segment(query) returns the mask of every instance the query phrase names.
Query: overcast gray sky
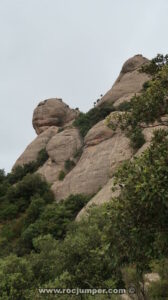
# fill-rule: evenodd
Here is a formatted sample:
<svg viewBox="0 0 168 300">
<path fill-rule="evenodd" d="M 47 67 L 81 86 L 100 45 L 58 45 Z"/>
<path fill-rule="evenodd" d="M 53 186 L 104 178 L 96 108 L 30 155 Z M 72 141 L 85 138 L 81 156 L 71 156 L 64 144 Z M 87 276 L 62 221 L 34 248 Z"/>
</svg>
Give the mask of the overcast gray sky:
<svg viewBox="0 0 168 300">
<path fill-rule="evenodd" d="M 142 54 L 150 59 L 158 53 L 168 54 L 168 40 L 167 36 L 168 22 L 168 0 L 162 0 L 0 0 L 0 118 L 1 122 L 0 129 L 0 167 L 8 171 L 25 148 L 36 136 L 31 124 L 33 110 L 40 100 L 52 97 L 60 97 L 73 108 L 78 107 L 83 111 L 89 110 L 100 94 L 104 94 L 112 85 L 118 74 L 124 61 L 135 54 Z"/>
</svg>

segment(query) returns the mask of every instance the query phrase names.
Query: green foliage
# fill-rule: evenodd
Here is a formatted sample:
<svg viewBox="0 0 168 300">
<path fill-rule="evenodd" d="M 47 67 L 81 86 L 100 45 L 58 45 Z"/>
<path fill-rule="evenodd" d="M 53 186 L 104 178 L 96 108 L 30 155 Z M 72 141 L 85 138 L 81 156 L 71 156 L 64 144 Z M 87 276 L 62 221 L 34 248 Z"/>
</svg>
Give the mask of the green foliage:
<svg viewBox="0 0 168 300">
<path fill-rule="evenodd" d="M 152 272 L 158 273 L 163 280 L 168 278 L 168 258 L 163 258 L 161 259 L 155 260 L 151 262 L 151 269 L 154 271 Z"/>
<path fill-rule="evenodd" d="M 49 203 L 49 202 L 53 201 L 53 196 L 52 192 L 51 192 L 48 184 L 37 174 L 33 175 L 29 174 L 24 177 L 22 181 L 18 182 L 17 185 L 13 186 L 9 186 L 9 187 L 4 196 L 0 198 L 0 221 L 11 219 L 15 218 L 19 213 L 24 212 L 29 205 L 33 196 L 37 194 L 43 198 L 45 202 Z"/>
<path fill-rule="evenodd" d="M 130 111 L 131 107 L 131 106 L 130 102 L 124 101 L 126 102 L 123 102 L 116 107 L 116 110 L 119 111 Z"/>
<path fill-rule="evenodd" d="M 4 182 L 6 178 L 5 173 L 6 172 L 2 169 L 0 169 L 0 184 Z"/>
<path fill-rule="evenodd" d="M 82 147 L 78 149 L 74 155 L 74 159 L 75 159 L 79 160 L 83 152 L 83 148 Z"/>
<path fill-rule="evenodd" d="M 72 160 L 69 159 L 65 161 L 65 169 L 69 172 L 70 171 L 74 168 L 75 164 L 76 163 Z"/>
<path fill-rule="evenodd" d="M 61 181 L 63 181 L 66 175 L 64 171 L 62 169 L 59 174 L 58 180 L 59 179 Z"/>
<path fill-rule="evenodd" d="M 168 133 L 162 130 L 155 132 L 151 147 L 141 156 L 129 162 L 124 163 L 116 173 L 115 178 L 115 184 L 123 186 L 120 196 L 100 207 L 92 207 L 88 216 L 77 222 L 73 222 L 77 214 L 90 198 L 80 195 L 72 195 L 59 203 L 53 202 L 48 203 L 49 198 L 44 197 L 44 189 L 38 189 L 38 182 L 34 178 L 36 189 L 30 179 L 30 175 L 17 185 L 26 199 L 29 204 L 24 214 L 18 220 L 21 227 L 20 234 L 17 230 L 17 239 L 9 249 L 24 257 L 17 258 L 18 265 L 22 265 L 26 256 L 26 264 L 23 277 L 23 286 L 20 282 L 21 275 L 18 275 L 20 287 L 17 286 L 17 294 L 11 282 L 11 275 L 2 268 L 1 278 L 2 286 L 1 291 L 4 297 L 13 298 L 21 297 L 27 300 L 27 289 L 31 285 L 32 289 L 30 294 L 31 300 L 37 296 L 34 286 L 47 287 L 72 288 L 78 287 L 85 288 L 124 288 L 131 284 L 135 285 L 137 293 L 141 297 L 144 272 L 155 270 L 159 273 L 165 264 L 161 277 L 161 282 L 151 286 L 149 290 L 149 299 L 158 299 L 162 296 L 168 297 L 163 289 L 167 288 L 167 256 L 168 240 L 167 235 L 168 221 L 168 170 L 167 166 L 168 150 Z M 10 244 L 13 239 L 12 232 L 16 233 L 16 223 L 4 229 L 4 234 L 0 233 L 0 242 L 3 246 L 6 240 Z M 4 265 L 9 265 L 12 271 L 10 255 L 3 260 Z M 18 197 L 19 193 L 14 192 L 12 186 L 12 191 L 8 192 L 12 200 L 14 195 Z M 159 260 L 159 268 L 150 265 L 153 260 Z M 96 295 L 96 299 L 106 299 L 100 295 Z M 90 295 L 86 295 L 84 299 L 90 299 Z M 10 285 L 6 285 L 6 277 Z M 28 274 L 30 278 L 25 282 Z M 31 191 L 26 187 L 31 186 Z M 17 273 L 21 273 L 20 268 Z"/>
<path fill-rule="evenodd" d="M 18 213 L 19 209 L 17 205 L 18 204 L 7 203 L 9 202 L 4 202 L 2 206 L 1 204 L 0 218 L 1 222 L 3 220 L 10 220 L 16 217 Z"/>
<path fill-rule="evenodd" d="M 115 265 L 108 251 L 108 245 L 103 245 L 103 227 L 109 220 L 109 218 L 105 218 L 104 211 L 96 210 L 92 214 L 88 221 L 86 220 L 79 223 L 75 223 L 72 225 L 65 238 L 62 242 L 58 243 L 58 241 L 54 248 L 51 241 L 51 246 L 46 243 L 42 243 L 40 247 L 38 238 L 38 244 L 34 245 L 38 252 L 38 254 L 34 254 L 34 269 L 36 272 L 37 276 L 41 276 L 41 281 L 45 278 L 40 274 L 39 270 L 45 270 L 47 262 L 44 258 L 46 252 L 48 257 L 52 257 L 53 266 L 49 271 L 54 272 L 49 274 L 49 278 L 51 281 L 54 276 L 59 279 L 59 286 L 70 288 L 80 286 L 81 288 L 100 287 L 105 287 L 108 285 L 104 282 L 113 276 L 113 283 L 115 287 L 119 284 L 121 275 L 118 274 L 118 279 L 114 279 L 117 272 Z M 65 281 L 65 270 L 66 272 L 68 281 Z M 35 239 L 33 243 L 37 243 Z M 40 260 L 40 266 L 38 265 Z M 43 271 L 45 274 L 46 277 L 46 272 Z"/>
<path fill-rule="evenodd" d="M 48 158 L 48 154 L 46 150 L 47 149 L 41 149 L 38 154 L 36 161 L 33 161 L 29 163 L 25 164 L 22 166 L 16 166 L 12 172 L 7 175 L 7 179 L 10 184 L 14 184 L 23 179 L 23 177 L 27 175 L 29 173 L 31 174 L 35 172 L 41 166 L 45 163 Z"/>
<path fill-rule="evenodd" d="M 143 279 L 142 274 L 139 274 L 136 269 L 135 265 L 130 265 L 123 268 L 122 269 L 122 274 L 126 289 L 128 291 L 130 287 L 133 287 L 135 289 L 136 295 L 138 299 L 143 299 Z"/>
<path fill-rule="evenodd" d="M 135 149 L 135 150 L 140 148 L 145 143 L 145 139 L 140 127 L 136 127 L 130 131 L 128 135 L 130 139 L 131 143 L 130 143 L 133 149 Z"/>
<path fill-rule="evenodd" d="M 78 213 L 91 198 L 83 195 L 72 195 L 58 203 L 54 202 L 54 198 L 49 186 L 39 175 L 26 174 L 19 168 L 13 180 L 11 175 L 5 176 L 4 171 L 0 171 L 0 285 L 0 299 L 6 300 L 19 299 L 43 299 L 44 295 L 38 294 L 37 287 L 82 288 L 126 288 L 131 285 L 135 286 L 138 297 L 148 299 L 168 299 L 168 256 L 167 252 L 168 246 L 168 166 L 168 131 L 158 130 L 154 132 L 151 146 L 139 157 L 126 162 L 118 169 L 114 177 L 114 185 L 122 187 L 120 195 L 100 207 L 91 207 L 86 217 L 75 223 L 74 221 Z M 120 120 L 120 125 L 130 138 L 134 147 L 139 148 L 144 142 L 140 124 L 153 122 L 167 112 L 168 65 L 166 61 L 160 58 L 161 62 L 157 64 L 158 70 L 152 81 L 149 81 L 140 97 L 135 97 L 131 100 L 129 109 L 120 107 L 125 111 Z M 88 113 L 78 119 L 78 124 L 82 134 L 86 133 L 93 124 L 101 119 L 102 113 L 95 108 L 90 114 Z M 161 280 L 152 284 L 147 291 L 143 290 L 145 272 L 156 272 L 160 274 Z M 57 295 L 57 299 L 84 299 L 89 300 L 93 298 L 89 295 L 77 296 Z M 119 296 L 97 295 L 93 297 L 98 300 L 107 299 L 118 299 Z M 38 161 L 38 165 L 47 159 L 43 152 Z M 71 161 L 67 161 L 65 168 L 68 172 L 71 168 Z M 55 299 L 55 296 L 45 295 L 45 299 Z M 26 172 L 31 173 L 31 165 Z"/>
<path fill-rule="evenodd" d="M 151 284 L 147 293 L 148 298 L 151 300 L 168 300 L 168 280 L 166 279 L 159 281 Z"/>
<path fill-rule="evenodd" d="M 19 258 L 13 255 L 11 255 L 4 259 L 0 259 L 0 299 L 7 300 L 14 300 L 12 299 L 18 300 L 22 299 L 23 300 L 30 299 L 29 296 L 28 298 L 30 289 L 34 286 L 34 279 L 35 279 L 30 265 L 26 258 Z"/>
<path fill-rule="evenodd" d="M 165 56 L 161 54 L 159 54 L 154 58 L 149 62 L 149 63 L 142 66 L 140 70 L 140 72 L 144 72 L 148 74 L 153 75 L 157 74 L 162 68 L 164 65 L 168 65 L 168 55 L 165 55 Z"/>
<path fill-rule="evenodd" d="M 86 135 L 90 128 L 94 126 L 97 123 L 102 120 L 113 111 L 116 109 L 112 106 L 114 105 L 103 105 L 105 106 L 97 107 L 96 107 L 90 110 L 86 113 L 80 113 L 78 117 L 76 119 L 73 124 L 78 128 L 79 128 L 80 132 L 83 137 Z"/>
<path fill-rule="evenodd" d="M 145 141 L 142 131 L 143 125 L 147 125 L 157 120 L 160 120 L 161 116 L 162 116 L 168 112 L 168 64 L 166 63 L 159 67 L 159 70 L 152 80 L 148 81 L 145 88 L 140 96 L 134 96 L 129 103 L 130 103 L 130 109 L 121 115 L 119 121 L 121 128 L 131 140 L 131 145 L 136 149 L 142 146 Z M 112 126 L 111 122 L 109 126 Z"/>
<path fill-rule="evenodd" d="M 51 234 L 54 238 L 59 239 L 63 239 L 71 223 L 75 218 L 77 214 L 89 200 L 91 196 L 77 195 L 70 195 L 68 198 L 58 203 L 54 202 L 54 203 L 47 205 L 43 210 L 43 206 L 37 207 L 37 205 L 40 199 L 36 199 L 31 204 L 26 212 L 26 224 L 28 223 L 30 224 L 23 232 L 21 236 L 22 239 L 27 248 L 32 247 L 32 240 L 39 235 Z M 37 221 L 32 224 L 30 222 L 32 218 Z M 31 211 L 33 206 L 33 212 Z M 40 211 L 42 212 L 40 215 Z M 30 218 L 31 215 L 31 219 Z"/>
<path fill-rule="evenodd" d="M 37 195 L 36 195 L 32 197 L 31 200 L 30 204 L 27 210 L 26 209 L 25 224 L 28 225 L 35 222 L 35 221 L 40 215 L 44 209 L 45 203 L 44 199 L 40 197 Z"/>
<path fill-rule="evenodd" d="M 168 153 L 168 144 L 167 133 L 160 129 L 154 136 L 151 147 L 140 157 L 134 159 L 133 161 L 127 162 L 118 170 L 115 176 L 116 183 L 124 186 L 123 192 L 119 197 L 119 204 L 113 209 L 113 213 L 117 208 L 118 219 L 123 232 L 128 238 L 125 250 L 123 244 L 123 249 L 126 256 L 126 252 L 131 263 L 135 262 L 140 270 L 144 270 L 149 267 L 149 263 L 152 258 L 157 258 L 161 256 L 166 256 L 166 250 L 168 245 L 168 241 L 166 233 L 168 226 L 168 193 L 167 189 L 168 179 L 167 161 Z M 159 139 L 161 143 L 157 143 Z"/>
<path fill-rule="evenodd" d="M 40 150 L 37 157 L 36 163 L 36 167 L 37 169 L 41 166 L 47 161 L 49 157 L 47 152 L 45 148 L 44 148 Z"/>
</svg>

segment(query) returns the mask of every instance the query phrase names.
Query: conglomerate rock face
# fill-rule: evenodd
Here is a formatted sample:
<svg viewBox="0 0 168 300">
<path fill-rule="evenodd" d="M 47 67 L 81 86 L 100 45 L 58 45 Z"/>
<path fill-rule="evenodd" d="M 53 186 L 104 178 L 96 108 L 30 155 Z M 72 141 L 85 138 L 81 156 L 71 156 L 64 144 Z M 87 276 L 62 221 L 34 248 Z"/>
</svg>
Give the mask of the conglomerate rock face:
<svg viewBox="0 0 168 300">
<path fill-rule="evenodd" d="M 49 182 L 54 193 L 56 201 L 66 198 L 71 194 L 89 194 L 93 195 L 92 199 L 79 214 L 77 220 L 86 213 L 88 208 L 93 204 L 99 205 L 110 200 L 112 196 L 116 197 L 121 190 L 112 193 L 111 187 L 113 186 L 113 174 L 120 164 L 125 160 L 131 159 L 136 155 L 140 155 L 150 144 L 154 129 L 167 128 L 168 120 L 168 116 L 164 116 L 160 121 L 148 126 L 144 127 L 143 132 L 147 142 L 135 153 L 130 146 L 130 141 L 120 129 L 117 125 L 115 130 L 108 128 L 106 119 L 99 122 L 92 127 L 84 138 L 81 137 L 78 129 L 74 127 L 73 122 L 79 113 L 78 109 L 72 109 L 61 100 L 57 98 L 41 101 L 34 111 L 33 118 L 33 126 L 38 136 L 26 149 L 16 162 L 14 167 L 28 163 L 37 159 L 38 152 L 45 148 L 49 157 L 47 161 L 37 171 Z M 130 100 L 133 95 L 141 93 L 144 83 L 151 78 L 150 76 L 139 71 L 141 66 L 149 62 L 148 60 L 141 55 L 137 55 L 125 62 L 118 78 L 111 89 L 101 98 L 97 105 L 101 109 L 105 103 L 112 103 L 116 107 L 122 102 Z M 116 114 L 122 114 L 122 112 L 113 112 L 109 115 L 115 125 L 116 120 Z M 66 171 L 66 163 L 73 162 L 73 167 Z M 64 172 L 66 176 L 60 182 L 60 172 Z M 80 156 L 76 155 L 80 151 Z"/>
</svg>

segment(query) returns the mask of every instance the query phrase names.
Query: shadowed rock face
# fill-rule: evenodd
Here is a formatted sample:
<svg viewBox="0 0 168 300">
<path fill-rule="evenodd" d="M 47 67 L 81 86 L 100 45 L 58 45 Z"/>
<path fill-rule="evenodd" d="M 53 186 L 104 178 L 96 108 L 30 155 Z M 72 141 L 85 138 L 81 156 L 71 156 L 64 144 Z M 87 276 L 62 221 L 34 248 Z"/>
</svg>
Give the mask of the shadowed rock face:
<svg viewBox="0 0 168 300">
<path fill-rule="evenodd" d="M 144 73 L 140 73 L 139 71 L 142 66 L 143 65 L 149 62 L 150 61 L 141 55 L 135 55 L 135 56 L 127 60 L 124 64 L 118 78 L 117 79 L 112 87 L 101 99 L 96 106 L 100 106 L 104 104 L 102 103 L 114 103 L 114 107 L 120 104 L 125 101 L 129 101 L 133 95 L 140 93 L 145 82 L 150 79 L 150 76 Z"/>
<path fill-rule="evenodd" d="M 79 112 L 77 110 L 71 109 L 61 100 L 63 99 L 54 98 L 53 99 L 49 99 L 41 102 L 39 104 L 34 111 L 33 118 L 33 126 L 37 134 L 39 134 L 43 132 L 51 126 L 61 127 L 73 120 L 75 119 Z"/>
</svg>

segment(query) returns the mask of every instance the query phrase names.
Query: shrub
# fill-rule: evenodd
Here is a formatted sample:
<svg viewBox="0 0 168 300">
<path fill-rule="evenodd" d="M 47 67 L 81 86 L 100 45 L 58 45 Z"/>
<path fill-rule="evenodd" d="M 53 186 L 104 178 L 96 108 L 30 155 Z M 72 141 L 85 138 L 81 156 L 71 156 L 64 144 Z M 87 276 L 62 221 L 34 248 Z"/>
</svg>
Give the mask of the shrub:
<svg viewBox="0 0 168 300">
<path fill-rule="evenodd" d="M 116 109 L 112 106 L 114 105 L 106 105 L 99 107 L 95 107 L 87 112 L 88 113 L 80 113 L 78 117 L 76 119 L 73 124 L 78 128 L 79 128 L 80 132 L 83 137 L 86 135 L 90 128 L 94 126 L 97 123 L 102 120 L 109 114 Z"/>
<path fill-rule="evenodd" d="M 64 171 L 62 169 L 59 174 L 58 180 L 59 179 L 60 181 L 64 181 L 62 180 L 64 179 L 66 175 Z"/>
<path fill-rule="evenodd" d="M 65 161 L 65 169 L 69 172 L 70 171 L 74 168 L 75 164 L 76 163 L 72 160 L 69 159 Z"/>
<path fill-rule="evenodd" d="M 166 233 L 168 226 L 168 210 L 167 203 L 168 195 L 167 191 L 168 177 L 167 167 L 168 144 L 167 133 L 160 132 L 160 139 L 156 133 L 155 132 L 156 141 L 154 137 L 150 148 L 145 151 L 143 155 L 129 162 L 125 162 L 123 166 L 116 172 L 115 176 L 116 184 L 124 187 L 115 208 L 114 206 L 110 212 L 114 214 L 117 209 L 117 221 L 115 225 L 117 228 L 117 222 L 120 230 L 121 230 L 120 235 L 125 235 L 126 244 L 122 243 L 123 251 L 128 257 L 130 262 L 136 262 L 139 269 L 144 270 L 149 268 L 149 264 L 151 259 L 157 258 L 161 255 L 166 257 L 166 250 L 168 246 L 168 241 Z M 161 143 L 158 143 L 159 138 Z"/>
<path fill-rule="evenodd" d="M 0 203 L 0 219 L 3 220 L 9 220 L 14 218 L 20 213 L 24 212 L 28 207 L 31 201 L 31 198 L 38 194 L 40 199 L 40 197 L 41 197 L 45 203 L 50 203 L 53 201 L 54 197 L 53 193 L 50 190 L 50 188 L 47 182 L 40 177 L 40 175 L 36 174 L 29 174 L 24 177 L 22 181 L 18 182 L 16 186 L 9 186 L 9 187 L 4 196 L 0 198 L 1 202 Z"/>
<path fill-rule="evenodd" d="M 13 239 L 14 235 L 13 229 L 12 228 L 12 224 L 8 225 L 10 224 L 7 224 L 3 226 L 1 230 L 1 237 L 5 238 L 8 242 L 9 241 Z"/>
<path fill-rule="evenodd" d="M 144 72 L 151 75 L 155 75 L 161 70 L 164 65 L 168 65 L 168 55 L 165 55 L 165 56 L 161 54 L 159 54 L 154 58 L 149 62 L 149 63 L 142 66 L 140 70 L 140 72 Z"/>
<path fill-rule="evenodd" d="M 13 204 L 6 202 L 5 205 L 2 206 L 0 212 L 0 218 L 1 222 L 3 220 L 10 220 L 16 217 L 18 213 L 18 209 L 19 210 L 17 205 L 15 204 Z"/>
<path fill-rule="evenodd" d="M 4 182 L 6 178 L 5 173 L 6 172 L 2 169 L 0 169 L 0 184 Z"/>
<path fill-rule="evenodd" d="M 23 231 L 21 235 L 21 245 L 23 244 L 26 249 L 27 250 L 32 249 L 32 240 L 39 235 L 40 235 L 40 230 L 38 226 L 36 225 L 38 224 L 32 223 L 34 224 L 30 224 L 30 226 L 29 226 L 24 230 Z"/>
<path fill-rule="evenodd" d="M 25 240 L 25 233 L 27 238 L 31 239 L 30 240 L 37 235 L 42 234 L 44 235 L 49 233 L 53 236 L 58 239 L 62 239 L 64 238 L 70 224 L 75 218 L 78 213 L 89 200 L 91 196 L 77 195 L 70 195 L 68 198 L 58 203 L 55 202 L 46 206 L 41 212 L 40 216 L 36 209 L 36 211 L 39 217 L 32 227 L 32 224 L 23 234 Z M 35 236 L 30 235 L 30 232 L 34 234 L 35 232 Z M 30 210 L 28 208 L 27 214 Z M 33 206 L 34 208 L 34 203 Z"/>
<path fill-rule="evenodd" d="M 147 125 L 157 120 L 160 120 L 161 116 L 162 116 L 168 112 L 168 63 L 159 66 L 159 70 L 152 80 L 148 81 L 147 85 L 140 96 L 135 96 L 131 99 L 130 104 L 130 110 L 122 114 L 119 121 L 120 128 L 122 129 L 131 140 L 131 145 L 135 148 L 141 147 L 145 141 L 142 132 L 142 124 L 144 123 Z M 109 127 L 113 125 L 110 123 Z"/>
<path fill-rule="evenodd" d="M 40 150 L 37 157 L 36 164 L 36 169 L 37 169 L 41 166 L 47 161 L 49 157 L 47 152 L 45 148 L 44 148 Z"/>
<path fill-rule="evenodd" d="M 125 101 L 125 102 L 122 103 L 117 106 L 116 110 L 119 111 L 130 111 L 131 107 L 131 106 L 130 102 Z"/>
<path fill-rule="evenodd" d="M 168 283 L 167 279 L 166 279 L 156 282 L 151 283 L 149 287 L 147 292 L 147 296 L 150 297 L 147 299 L 154 300 L 161 300 L 166 299 L 164 300 L 168 299 Z"/>
<path fill-rule="evenodd" d="M 144 142 L 145 144 L 145 139 L 143 134 L 140 128 L 138 127 L 135 128 L 135 129 L 127 133 L 127 135 L 130 139 L 132 148 L 136 150 L 143 146 Z"/>
<path fill-rule="evenodd" d="M 34 284 L 34 278 L 33 273 L 31 269 L 30 263 L 24 258 L 19 258 L 13 255 L 11 255 L 4 259 L 0 259 L 0 298 L 6 300 L 14 300 L 12 299 L 18 300 L 22 299 L 23 300 L 30 299 L 29 297 L 28 299 L 29 292 L 32 287 Z"/>
<path fill-rule="evenodd" d="M 35 196 L 31 198 L 31 202 L 26 212 L 25 220 L 25 224 L 27 225 L 35 222 L 35 220 L 39 217 L 41 213 L 44 209 L 45 203 L 45 201 L 37 195 L 38 196 Z"/>
<path fill-rule="evenodd" d="M 74 155 L 74 158 L 78 160 L 79 160 L 83 152 L 83 148 L 82 147 L 78 149 Z"/>
<path fill-rule="evenodd" d="M 45 163 L 48 158 L 48 154 L 46 151 L 46 149 L 41 149 L 38 154 L 37 157 L 36 161 L 33 161 L 23 165 L 24 166 L 16 166 L 12 172 L 7 175 L 7 179 L 10 184 L 14 184 L 23 179 L 23 177 L 27 175 L 29 173 L 31 174 L 35 172 L 41 166 Z"/>
</svg>

